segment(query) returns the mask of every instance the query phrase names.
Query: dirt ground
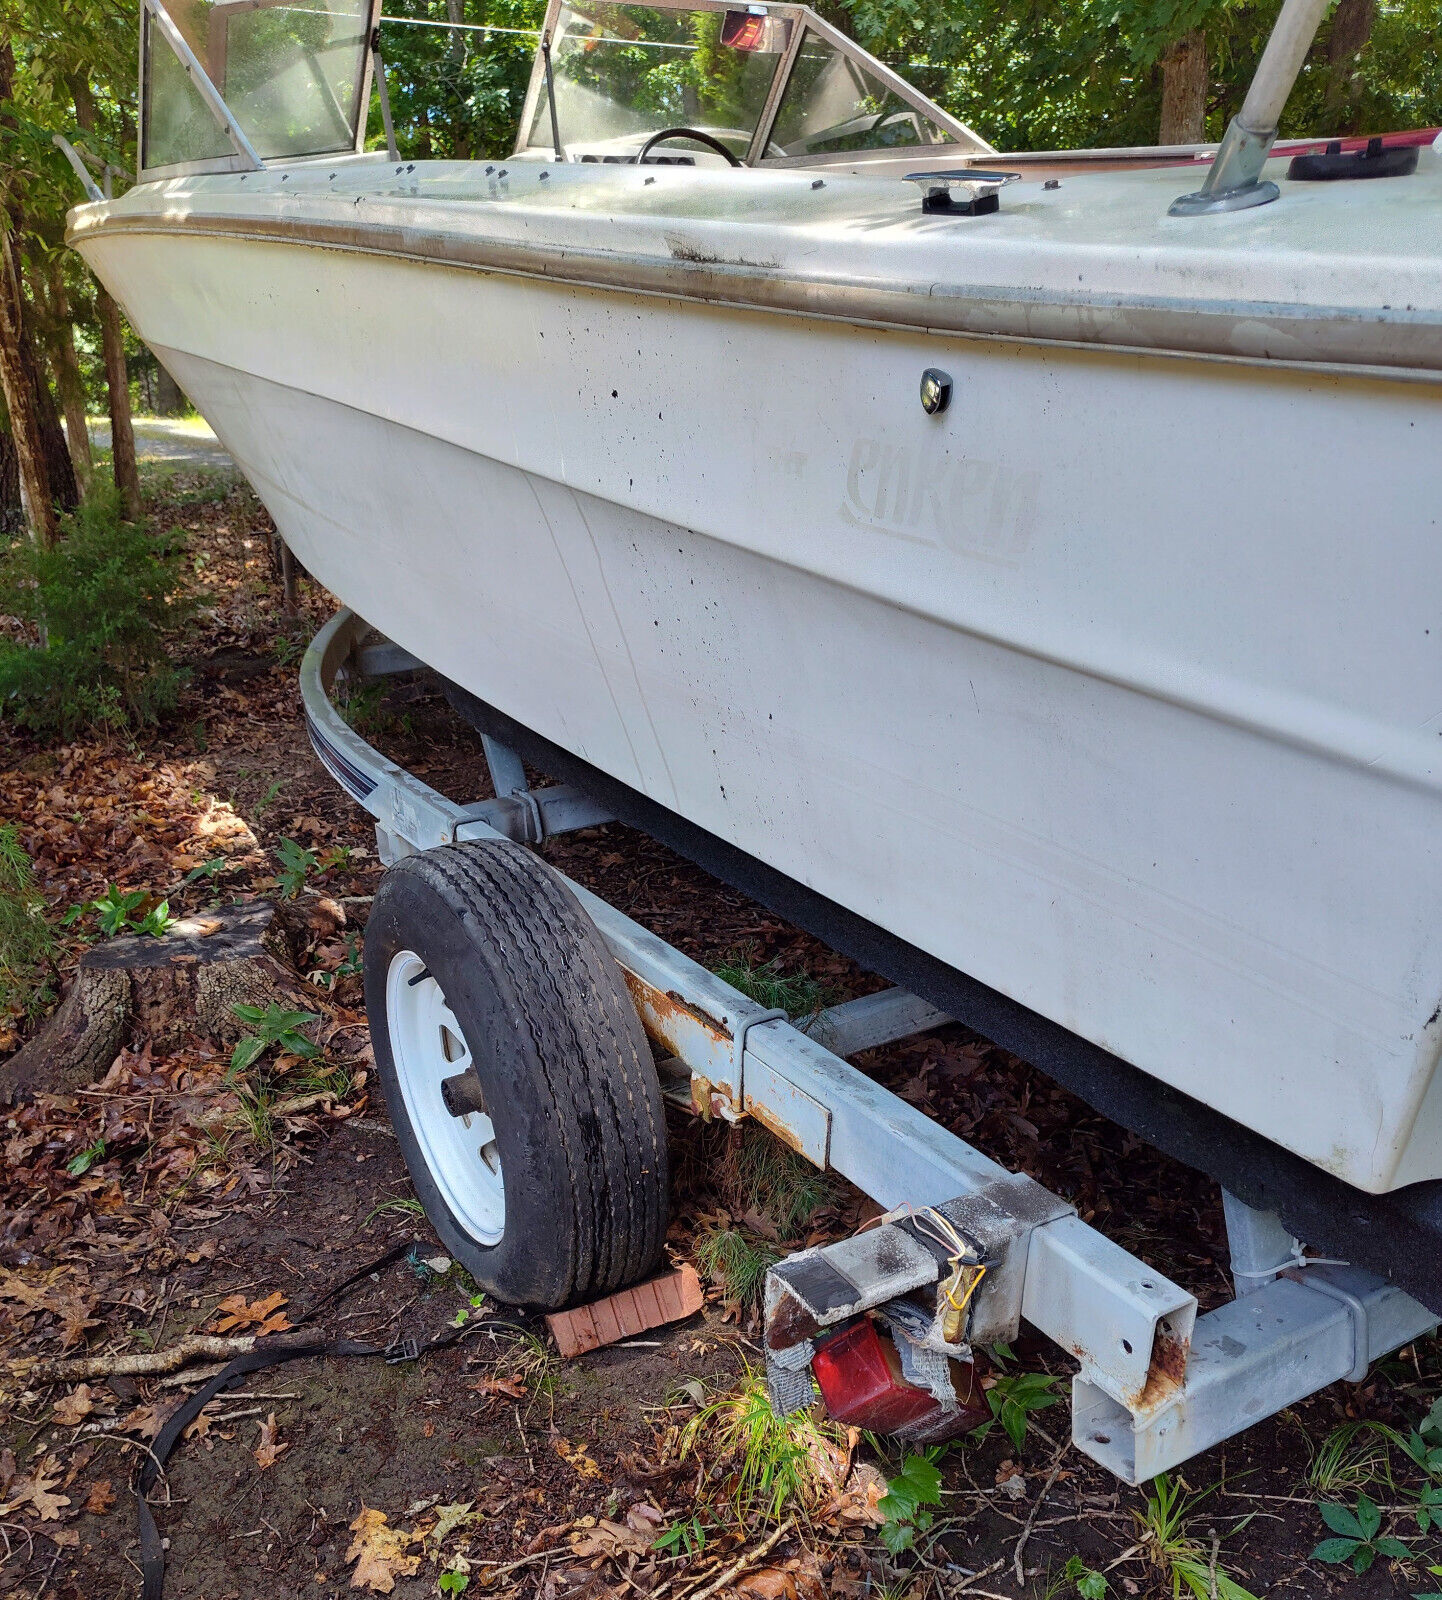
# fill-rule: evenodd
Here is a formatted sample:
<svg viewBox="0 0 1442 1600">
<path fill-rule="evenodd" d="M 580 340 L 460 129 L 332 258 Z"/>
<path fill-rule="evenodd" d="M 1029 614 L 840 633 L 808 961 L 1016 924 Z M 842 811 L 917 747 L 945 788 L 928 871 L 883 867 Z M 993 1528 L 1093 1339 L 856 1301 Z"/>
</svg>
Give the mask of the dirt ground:
<svg viewBox="0 0 1442 1600">
<path fill-rule="evenodd" d="M 1127 1489 L 1067 1447 L 1069 1357 L 1036 1335 L 994 1358 L 1003 1393 L 1022 1372 L 1051 1375 L 1019 1450 L 1002 1428 L 944 1453 L 941 1498 L 911 1549 L 892 1556 L 878 1537 L 877 1485 L 902 1469 L 899 1456 L 855 1437 L 816 1447 L 821 1489 L 772 1518 L 759 1502 L 737 1510 L 737 1466 L 716 1423 L 685 1433 L 702 1406 L 743 1386 L 759 1362 L 754 1316 L 720 1272 L 698 1318 L 568 1363 L 557 1358 L 540 1321 L 482 1301 L 444 1254 L 416 1205 L 371 1066 L 356 959 L 379 869 L 369 819 L 335 787 L 309 750 L 294 681 L 300 649 L 333 602 L 304 583 L 300 619 L 283 615 L 263 510 L 234 479 L 172 466 L 148 469 L 154 517 L 186 528 L 202 620 L 185 648 L 194 673 L 178 716 L 141 742 L 45 747 L 0 724 L 0 819 L 17 820 L 54 910 L 98 899 L 111 883 L 168 897 L 173 913 L 278 892 L 278 850 L 290 839 L 314 857 L 289 913 L 299 926 L 298 974 L 313 993 L 322 1066 L 279 1055 L 246 1082 L 226 1077 L 226 1047 L 196 1036 L 163 1058 L 137 1039 L 95 1089 L 0 1110 L 0 1338 L 6 1359 L 163 1351 L 188 1332 L 276 1328 L 397 1243 L 412 1248 L 323 1313 L 327 1334 L 380 1344 L 459 1330 L 456 1343 L 414 1361 L 307 1359 L 257 1373 L 213 1403 L 175 1452 L 151 1498 L 168 1550 L 170 1600 L 317 1600 L 341 1592 L 702 1599 L 738 1559 L 755 1558 L 725 1584 L 755 1600 L 814 1600 L 825 1595 L 1033 1597 L 1166 1594 L 1375 1597 L 1431 1593 L 1442 1539 L 1417 1524 L 1424 1474 L 1397 1445 L 1442 1392 L 1438 1341 L 1424 1341 L 1377 1365 L 1363 1386 L 1335 1386 L 1185 1466 L 1181 1539 L 1200 1557 L 1198 1589 L 1142 1521 L 1158 1489 Z M 1229 1295 L 1218 1191 L 981 1039 L 954 1025 L 858 1058 L 863 1069 L 992 1155 L 1069 1197 L 1084 1217 L 1196 1293 L 1206 1307 Z M 94 1600 L 140 1593 L 133 1478 L 165 1416 L 196 1381 L 118 1375 L 77 1384 L 36 1382 L 12 1364 L 0 1390 L 0 1592 Z M 609 825 L 553 842 L 543 852 L 559 867 L 707 965 L 739 964 L 801 978 L 828 1002 L 869 991 L 879 981 L 643 836 Z M 673 1113 L 673 1260 L 693 1259 L 719 1229 L 762 1251 L 846 1234 L 864 1215 L 863 1198 L 833 1179 L 788 1236 L 741 1134 Z M 425 684 L 351 702 L 360 731 L 456 799 L 488 794 L 478 741 Z M 1380 1537 L 1403 1541 L 1408 1557 L 1381 1552 L 1365 1573 L 1310 1558 L 1328 1536 L 1317 1502 L 1355 1507 L 1360 1493 L 1380 1508 Z M 57 988 L 81 949 L 84 915 L 68 930 Z M 0 1026 L 0 1060 L 36 1025 Z"/>
</svg>

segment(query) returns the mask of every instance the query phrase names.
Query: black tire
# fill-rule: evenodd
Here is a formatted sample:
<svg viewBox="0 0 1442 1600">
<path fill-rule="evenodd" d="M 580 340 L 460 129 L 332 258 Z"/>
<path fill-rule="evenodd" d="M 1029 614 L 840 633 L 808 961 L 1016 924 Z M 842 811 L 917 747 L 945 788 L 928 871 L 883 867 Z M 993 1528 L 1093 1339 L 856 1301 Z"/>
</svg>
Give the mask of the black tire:
<svg viewBox="0 0 1442 1600">
<path fill-rule="evenodd" d="M 669 1174 L 663 1103 L 647 1041 L 616 962 L 578 902 L 556 873 L 530 851 L 507 840 L 441 847 L 405 858 L 385 872 L 365 935 L 365 988 L 374 1052 L 392 1122 L 419 1198 L 444 1245 L 486 1291 L 507 1303 L 551 1309 L 596 1298 L 644 1277 L 659 1265 L 666 1228 Z M 494 1127 L 505 1198 L 504 1232 L 494 1245 L 481 1242 L 459 1222 L 426 1164 L 397 1075 L 387 1014 L 387 980 L 394 958 L 414 951 L 437 981 L 465 1037 Z"/>
</svg>

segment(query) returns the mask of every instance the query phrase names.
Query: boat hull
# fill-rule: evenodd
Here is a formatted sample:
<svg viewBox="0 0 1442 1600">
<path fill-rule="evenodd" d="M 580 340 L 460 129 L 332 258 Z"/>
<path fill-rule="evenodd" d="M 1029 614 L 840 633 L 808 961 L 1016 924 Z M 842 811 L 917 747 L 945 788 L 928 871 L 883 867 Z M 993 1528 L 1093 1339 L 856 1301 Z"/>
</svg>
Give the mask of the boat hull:
<svg viewBox="0 0 1442 1600">
<path fill-rule="evenodd" d="M 1441 624 L 1435 390 L 1397 382 L 880 328 L 256 240 L 99 232 L 82 242 L 87 257 L 245 470 L 300 559 L 342 601 L 470 693 L 710 833 L 1364 1190 L 1442 1176 L 1442 1089 L 1434 1089 L 1442 998 Z M 941 418 L 922 414 L 916 382 L 930 365 L 953 375 L 955 400 Z"/>
</svg>

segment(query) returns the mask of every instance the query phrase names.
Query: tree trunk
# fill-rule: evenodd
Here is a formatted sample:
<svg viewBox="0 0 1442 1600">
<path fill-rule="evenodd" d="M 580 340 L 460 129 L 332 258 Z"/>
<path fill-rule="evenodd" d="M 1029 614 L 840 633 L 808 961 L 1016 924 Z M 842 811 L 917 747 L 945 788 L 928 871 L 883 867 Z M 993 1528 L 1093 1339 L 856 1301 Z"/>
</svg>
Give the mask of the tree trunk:
<svg viewBox="0 0 1442 1600">
<path fill-rule="evenodd" d="M 22 502 L 32 537 L 48 546 L 58 538 L 58 526 L 47 467 L 42 432 L 26 358 L 29 349 L 17 248 L 18 218 L 9 202 L 8 183 L 0 178 L 0 385 L 9 419 Z M 9 105 L 16 63 L 8 39 L 0 36 L 0 109 Z M 0 132 L 13 128 L 13 117 L 7 112 L 0 116 Z"/>
<path fill-rule="evenodd" d="M 163 416 L 179 416 L 184 412 L 186 405 L 186 397 L 177 382 L 162 363 L 158 363 L 156 371 L 156 414 Z"/>
<path fill-rule="evenodd" d="M 114 480 L 120 493 L 123 515 L 128 521 L 139 521 L 142 514 L 141 497 L 131 417 L 128 374 L 118 305 L 97 279 L 96 298 L 97 312 L 101 327 L 107 385 Z M 86 75 L 77 72 L 69 81 L 75 107 L 77 124 L 83 132 L 94 132 L 96 120 L 94 98 Z"/>
<path fill-rule="evenodd" d="M 1360 58 L 1370 40 L 1376 14 L 1376 0 L 1341 0 L 1333 15 L 1327 49 L 1330 77 L 1324 103 L 1327 133 L 1345 134 L 1360 131 L 1356 125 L 1361 87 L 1358 72 Z"/>
<path fill-rule="evenodd" d="M 97 283 L 97 308 L 101 324 L 107 383 L 114 477 L 121 497 L 123 516 L 134 523 L 142 518 L 141 495 L 130 406 L 128 374 L 118 305 L 104 287 Z"/>
<path fill-rule="evenodd" d="M 1159 140 L 1160 145 L 1196 144 L 1204 141 L 1208 85 L 1208 63 L 1204 30 L 1196 29 L 1183 36 L 1168 51 L 1162 59 L 1163 87 Z"/>
<path fill-rule="evenodd" d="M 13 530 L 23 525 L 24 517 L 20 494 L 18 467 L 14 442 L 9 431 L 0 431 L 0 537 L 5 537 Z"/>
<path fill-rule="evenodd" d="M 196 915 L 177 924 L 164 937 L 128 936 L 110 940 L 86 950 L 71 988 L 45 1028 L 0 1067 L 0 1099 L 11 1100 L 40 1093 L 71 1093 L 103 1076 L 130 1035 L 143 1036 L 164 1054 L 194 1033 L 230 1045 L 248 1030 L 231 1009 L 237 1003 L 264 1006 L 273 1003 L 304 1004 L 304 989 L 289 966 L 284 935 L 272 903 L 262 902 Z"/>
<path fill-rule="evenodd" d="M 88 491 L 93 475 L 93 460 L 88 431 L 84 387 L 74 340 L 74 329 L 70 306 L 58 260 L 52 267 L 51 299 L 55 322 L 50 349 L 56 385 L 63 409 L 67 442 L 78 485 L 82 494 Z"/>
<path fill-rule="evenodd" d="M 19 275 L 16 269 L 14 239 L 7 222 L 0 243 L 0 383 L 8 412 L 19 477 L 21 497 L 31 535 L 40 544 L 50 546 L 58 540 L 58 525 L 34 389 L 26 360 L 27 340 Z"/>
</svg>

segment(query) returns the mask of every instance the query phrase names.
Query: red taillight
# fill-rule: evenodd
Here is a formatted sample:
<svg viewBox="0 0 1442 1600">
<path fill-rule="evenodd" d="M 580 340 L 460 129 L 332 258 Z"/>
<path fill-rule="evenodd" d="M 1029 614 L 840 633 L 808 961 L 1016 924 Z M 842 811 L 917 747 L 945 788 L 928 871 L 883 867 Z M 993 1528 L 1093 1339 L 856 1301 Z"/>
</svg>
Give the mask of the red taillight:
<svg viewBox="0 0 1442 1600">
<path fill-rule="evenodd" d="M 837 1421 L 881 1433 L 896 1432 L 940 1409 L 931 1394 L 906 1382 L 901 1374 L 899 1358 L 890 1337 L 882 1339 L 870 1318 L 864 1317 L 822 1345 L 813 1357 L 812 1370 L 830 1416 Z"/>
</svg>

